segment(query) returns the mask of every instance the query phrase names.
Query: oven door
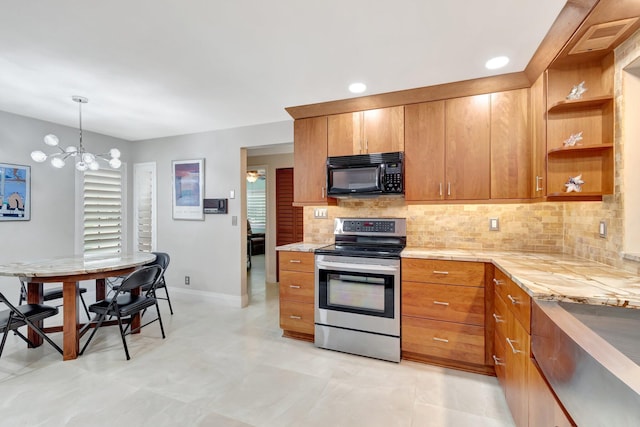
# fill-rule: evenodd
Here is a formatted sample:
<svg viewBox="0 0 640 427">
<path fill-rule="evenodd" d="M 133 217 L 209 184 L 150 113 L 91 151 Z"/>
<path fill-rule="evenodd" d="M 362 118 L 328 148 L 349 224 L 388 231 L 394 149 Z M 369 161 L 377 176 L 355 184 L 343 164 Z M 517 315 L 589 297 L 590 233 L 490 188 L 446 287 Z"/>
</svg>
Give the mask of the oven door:
<svg viewBox="0 0 640 427">
<path fill-rule="evenodd" d="M 315 324 L 323 325 L 394 336 L 399 336 L 400 332 L 399 304 L 400 294 L 400 260 L 326 255 L 316 255 L 316 288 L 315 297 L 316 301 Z"/>
</svg>

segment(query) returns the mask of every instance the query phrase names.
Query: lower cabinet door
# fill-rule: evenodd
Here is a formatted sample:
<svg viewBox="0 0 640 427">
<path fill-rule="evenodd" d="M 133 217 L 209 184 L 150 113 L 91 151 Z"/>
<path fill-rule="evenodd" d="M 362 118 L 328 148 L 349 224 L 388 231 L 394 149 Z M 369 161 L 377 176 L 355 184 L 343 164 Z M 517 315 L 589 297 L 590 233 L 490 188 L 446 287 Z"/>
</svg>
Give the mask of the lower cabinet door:
<svg viewBox="0 0 640 427">
<path fill-rule="evenodd" d="M 280 300 L 280 325 L 281 329 L 305 334 L 314 335 L 314 304 L 296 302 L 292 301 L 284 301 Z"/>
<path fill-rule="evenodd" d="M 402 316 L 402 351 L 410 352 L 424 355 L 476 364 L 480 365 L 484 364 L 484 327 L 448 322 Z"/>
</svg>

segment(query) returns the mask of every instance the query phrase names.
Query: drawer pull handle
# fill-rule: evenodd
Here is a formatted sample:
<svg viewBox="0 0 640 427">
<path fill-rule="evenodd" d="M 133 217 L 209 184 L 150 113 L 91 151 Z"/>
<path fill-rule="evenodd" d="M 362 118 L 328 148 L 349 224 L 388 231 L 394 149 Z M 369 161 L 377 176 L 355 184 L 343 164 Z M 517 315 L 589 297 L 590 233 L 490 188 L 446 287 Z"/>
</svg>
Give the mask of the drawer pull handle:
<svg viewBox="0 0 640 427">
<path fill-rule="evenodd" d="M 436 337 L 433 337 L 433 341 L 436 341 L 444 343 L 448 343 L 450 341 L 447 339 L 440 338 Z"/>
<path fill-rule="evenodd" d="M 433 273 L 436 274 L 444 275 L 448 275 L 450 273 L 447 271 L 442 271 L 434 270 Z"/>
<path fill-rule="evenodd" d="M 500 286 L 504 284 L 504 282 L 505 281 L 494 278 L 493 280 L 494 284 Z"/>
<path fill-rule="evenodd" d="M 433 303 L 436 305 L 449 306 L 449 303 L 447 302 L 435 301 L 434 299 Z"/>
<path fill-rule="evenodd" d="M 290 285 L 290 288 L 296 289 L 300 289 L 302 287 L 298 285 Z"/>
<path fill-rule="evenodd" d="M 517 341 L 506 338 L 506 342 L 508 343 L 512 350 L 512 352 L 515 354 L 523 352 L 519 350 L 518 350 L 514 347 L 513 343 L 517 343 Z"/>
<path fill-rule="evenodd" d="M 494 317 L 496 323 L 502 323 L 506 321 L 502 320 L 501 316 L 499 316 L 495 313 L 493 313 L 493 317 Z"/>
<path fill-rule="evenodd" d="M 520 303 L 519 302 L 516 298 L 512 297 L 509 293 L 507 296 L 509 300 L 510 300 L 512 304 L 516 305 Z"/>
<path fill-rule="evenodd" d="M 289 260 L 290 263 L 301 263 L 301 260 L 293 259 Z"/>
<path fill-rule="evenodd" d="M 290 319 L 301 320 L 302 318 L 301 316 L 291 315 L 290 314 Z"/>
<path fill-rule="evenodd" d="M 497 366 L 505 366 L 506 364 L 502 362 L 500 358 L 499 358 L 495 355 L 493 355 L 494 364 Z"/>
</svg>

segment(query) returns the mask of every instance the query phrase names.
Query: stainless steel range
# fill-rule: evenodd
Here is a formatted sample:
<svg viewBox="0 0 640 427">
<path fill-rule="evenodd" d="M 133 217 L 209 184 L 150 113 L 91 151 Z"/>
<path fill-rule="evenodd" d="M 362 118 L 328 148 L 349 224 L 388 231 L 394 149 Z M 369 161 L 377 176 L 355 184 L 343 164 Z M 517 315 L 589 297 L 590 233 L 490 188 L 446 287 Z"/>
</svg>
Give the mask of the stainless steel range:
<svg viewBox="0 0 640 427">
<path fill-rule="evenodd" d="M 315 250 L 315 346 L 396 362 L 400 362 L 400 254 L 406 244 L 406 220 L 402 218 L 336 218 L 334 228 L 335 244 Z"/>
</svg>

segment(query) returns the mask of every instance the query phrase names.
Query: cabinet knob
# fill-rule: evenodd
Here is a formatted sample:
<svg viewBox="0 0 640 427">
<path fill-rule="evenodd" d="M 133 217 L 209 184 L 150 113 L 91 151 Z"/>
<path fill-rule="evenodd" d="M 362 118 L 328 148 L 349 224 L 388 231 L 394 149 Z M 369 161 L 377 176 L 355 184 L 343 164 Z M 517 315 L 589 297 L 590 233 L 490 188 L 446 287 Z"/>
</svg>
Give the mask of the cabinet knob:
<svg viewBox="0 0 640 427">
<path fill-rule="evenodd" d="M 495 313 L 493 313 L 493 317 L 494 317 L 496 323 L 503 323 L 506 321 L 502 320 L 501 316 L 499 316 Z"/>
<path fill-rule="evenodd" d="M 502 280 L 498 280 L 500 279 L 493 278 L 493 280 L 494 284 L 500 286 L 504 284 L 504 281 Z"/>
<path fill-rule="evenodd" d="M 509 294 L 507 296 L 509 300 L 510 300 L 513 305 L 515 305 L 519 304 L 519 301 L 515 298 Z"/>
</svg>

